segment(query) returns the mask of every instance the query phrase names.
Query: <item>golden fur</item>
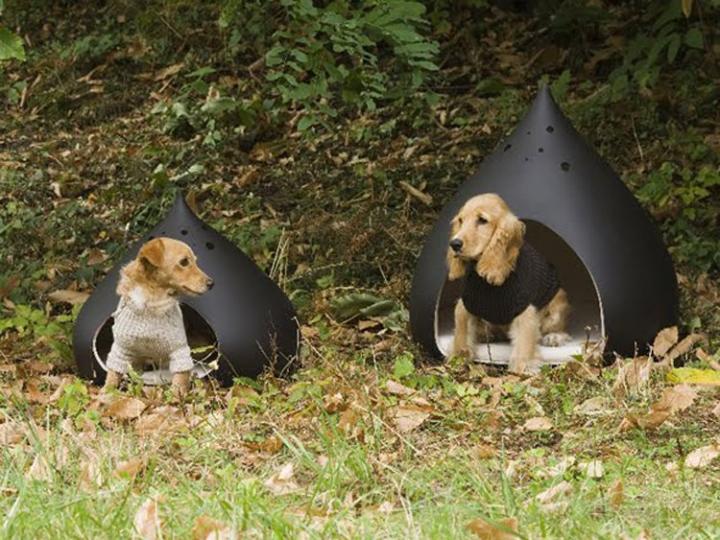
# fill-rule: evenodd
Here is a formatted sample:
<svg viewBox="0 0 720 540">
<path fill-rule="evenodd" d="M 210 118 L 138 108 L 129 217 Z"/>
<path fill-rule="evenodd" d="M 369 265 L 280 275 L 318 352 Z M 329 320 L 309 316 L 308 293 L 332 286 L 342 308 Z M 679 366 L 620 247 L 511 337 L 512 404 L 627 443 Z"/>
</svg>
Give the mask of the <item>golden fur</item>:
<svg viewBox="0 0 720 540">
<path fill-rule="evenodd" d="M 451 242 L 455 243 L 457 249 L 448 248 L 447 259 L 449 280 L 455 280 L 463 277 L 470 263 L 474 263 L 476 272 L 493 285 L 502 285 L 514 268 L 524 239 L 525 226 L 510 210 L 504 200 L 495 194 L 482 194 L 474 197 L 467 201 L 452 221 Z M 461 299 L 457 303 L 455 310 L 455 328 L 452 355 L 472 356 L 476 338 L 479 332 L 489 341 L 502 335 L 508 336 L 513 344 L 509 365 L 510 372 L 522 373 L 531 361 L 537 360 L 537 345 L 541 338 L 545 346 L 560 346 L 569 339 L 565 327 L 570 308 L 566 292 L 561 288 L 547 305 L 538 311 L 533 305 L 529 306 L 508 325 L 499 326 L 477 319 L 466 310 Z"/>
<path fill-rule="evenodd" d="M 135 259 L 122 268 L 116 292 L 120 297 L 132 297 L 136 304 L 145 306 L 145 309 L 153 309 L 153 305 L 161 304 L 169 298 L 179 294 L 199 295 L 207 291 L 214 281 L 197 266 L 197 258 L 191 248 L 183 242 L 165 237 L 151 240 L 143 245 Z M 173 373 L 172 386 L 173 392 L 177 395 L 186 394 L 189 384 L 190 372 Z M 120 373 L 108 370 L 105 385 L 106 389 L 116 387 L 123 377 Z"/>
</svg>

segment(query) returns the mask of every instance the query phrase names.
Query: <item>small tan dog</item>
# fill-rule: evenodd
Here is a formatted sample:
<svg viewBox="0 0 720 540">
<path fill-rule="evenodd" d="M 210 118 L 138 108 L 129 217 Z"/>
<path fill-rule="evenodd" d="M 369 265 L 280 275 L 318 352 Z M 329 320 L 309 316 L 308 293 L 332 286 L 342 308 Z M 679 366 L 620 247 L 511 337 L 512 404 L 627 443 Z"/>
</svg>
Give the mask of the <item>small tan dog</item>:
<svg viewBox="0 0 720 540">
<path fill-rule="evenodd" d="M 480 329 L 491 339 L 506 335 L 512 342 L 509 370 L 515 373 L 523 373 L 530 362 L 537 359 L 537 345 L 541 338 L 545 346 L 560 346 L 570 339 L 565 329 L 570 308 L 566 292 L 560 287 L 554 268 L 534 248 L 524 241 L 525 225 L 512 213 L 503 199 L 495 194 L 482 194 L 469 199 L 452 221 L 452 229 L 447 257 L 449 280 L 466 279 L 462 295 L 455 308 L 455 328 L 452 354 L 472 357 L 477 333 Z"/>
<path fill-rule="evenodd" d="M 197 259 L 191 248 L 183 242 L 168 238 L 156 238 L 144 244 L 134 260 L 122 268 L 116 292 L 121 297 L 118 307 L 114 314 L 113 343 L 107 359 L 107 375 L 104 389 L 116 388 L 133 363 L 144 360 L 168 360 L 172 378 L 172 390 L 177 395 L 184 395 L 188 389 L 193 362 L 184 327 L 182 314 L 177 296 L 181 294 L 200 295 L 212 287 L 213 281 L 197 265 Z"/>
</svg>

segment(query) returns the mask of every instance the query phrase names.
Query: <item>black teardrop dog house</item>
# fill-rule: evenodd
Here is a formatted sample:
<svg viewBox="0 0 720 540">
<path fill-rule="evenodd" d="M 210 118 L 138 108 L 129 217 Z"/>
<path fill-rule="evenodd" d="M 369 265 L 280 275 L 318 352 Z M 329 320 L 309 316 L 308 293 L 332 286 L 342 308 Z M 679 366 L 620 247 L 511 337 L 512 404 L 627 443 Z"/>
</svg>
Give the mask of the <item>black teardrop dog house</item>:
<svg viewBox="0 0 720 540">
<path fill-rule="evenodd" d="M 150 239 L 162 236 L 176 239 L 189 244 L 198 258 L 198 264 L 214 281 L 214 287 L 201 296 L 181 298 L 181 306 L 189 341 L 193 348 L 193 336 L 198 337 L 212 352 L 196 359 L 194 373 L 201 378 L 211 373 L 224 385 L 230 385 L 236 376 L 256 377 L 268 366 L 278 374 L 294 366 L 299 350 L 299 329 L 295 311 L 290 301 L 277 285 L 241 251 L 228 240 L 200 220 L 188 207 L 179 193 L 173 206 L 164 220 L 135 244 L 97 287 L 79 313 L 73 332 L 73 348 L 80 375 L 101 384 L 105 378 L 105 360 L 112 344 L 112 315 L 119 301 L 115 291 L 121 267 L 136 257 L 141 246 Z M 170 372 L 158 365 L 158 369 L 144 371 L 142 375 L 147 385 L 170 381 Z"/>
<path fill-rule="evenodd" d="M 448 282 L 446 262 L 451 220 L 467 200 L 481 193 L 498 193 L 526 226 L 526 239 L 553 263 L 572 306 L 568 330 L 573 339 L 569 344 L 558 348 L 540 347 L 540 355 L 545 363 L 559 363 L 580 352 L 588 341 L 606 340 L 605 351 L 628 355 L 646 348 L 660 329 L 676 324 L 678 305 L 677 282 L 671 259 L 656 228 L 640 204 L 606 162 L 583 140 L 557 106 L 547 88 L 542 88 L 529 111 L 512 134 L 482 163 L 477 173 L 461 185 L 456 195 L 444 208 L 426 240 L 418 261 L 411 289 L 410 312 L 412 335 L 430 355 L 439 359 L 449 353 L 454 329 L 454 306 L 462 290 L 462 280 Z M 479 335 L 476 357 L 479 361 L 504 364 L 509 360 L 510 343 L 483 343 Z"/>
</svg>

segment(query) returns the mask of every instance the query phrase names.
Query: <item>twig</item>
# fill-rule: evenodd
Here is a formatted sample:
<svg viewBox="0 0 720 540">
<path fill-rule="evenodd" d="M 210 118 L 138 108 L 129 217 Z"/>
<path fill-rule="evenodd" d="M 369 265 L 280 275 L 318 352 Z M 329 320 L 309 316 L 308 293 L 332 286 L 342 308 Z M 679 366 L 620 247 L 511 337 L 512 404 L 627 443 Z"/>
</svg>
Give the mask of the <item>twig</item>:
<svg viewBox="0 0 720 540">
<path fill-rule="evenodd" d="M 425 205 L 430 206 L 433 200 L 432 196 L 425 193 L 416 188 L 410 184 L 404 181 L 399 182 L 400 187 L 413 197 L 417 199 Z"/>
</svg>

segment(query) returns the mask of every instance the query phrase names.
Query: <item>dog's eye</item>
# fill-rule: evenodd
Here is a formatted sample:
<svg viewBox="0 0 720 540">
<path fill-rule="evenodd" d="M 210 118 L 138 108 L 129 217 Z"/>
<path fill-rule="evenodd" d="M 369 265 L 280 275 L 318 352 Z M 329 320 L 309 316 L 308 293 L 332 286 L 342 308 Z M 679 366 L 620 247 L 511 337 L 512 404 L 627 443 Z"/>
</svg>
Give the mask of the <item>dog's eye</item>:
<svg viewBox="0 0 720 540">
<path fill-rule="evenodd" d="M 186 257 L 179 261 L 180 266 L 187 267 L 190 263 L 189 259 Z"/>
<path fill-rule="evenodd" d="M 458 218 L 458 225 L 460 225 L 461 226 L 463 222 L 462 218 Z"/>
<path fill-rule="evenodd" d="M 477 223 L 478 225 L 482 225 L 487 223 L 487 219 L 481 216 L 478 216 L 477 219 Z"/>
</svg>

